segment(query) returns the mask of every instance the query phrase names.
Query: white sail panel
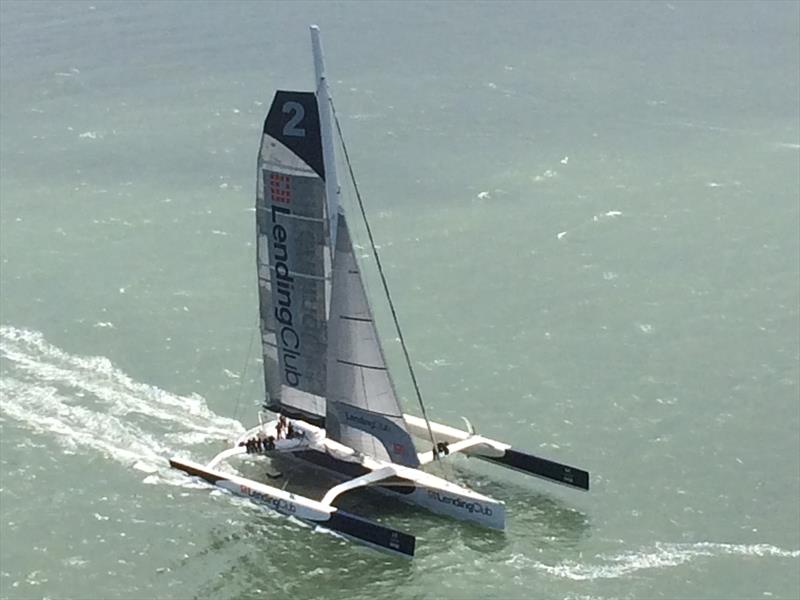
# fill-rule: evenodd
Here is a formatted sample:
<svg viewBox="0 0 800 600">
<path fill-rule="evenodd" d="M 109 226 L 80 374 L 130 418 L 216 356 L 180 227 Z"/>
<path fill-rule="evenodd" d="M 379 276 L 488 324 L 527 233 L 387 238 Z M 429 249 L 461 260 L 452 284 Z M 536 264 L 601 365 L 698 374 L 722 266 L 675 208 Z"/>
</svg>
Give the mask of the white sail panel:
<svg viewBox="0 0 800 600">
<path fill-rule="evenodd" d="M 271 409 L 321 424 L 325 411 L 327 335 L 326 300 L 326 255 L 324 173 L 316 98 L 313 93 L 278 91 L 266 119 L 258 163 L 257 206 L 257 253 L 261 326 L 267 405 Z"/>
<path fill-rule="evenodd" d="M 326 428 L 328 436 L 356 450 L 377 458 L 416 467 L 420 463 L 411 437 L 407 432 L 390 374 L 387 367 L 352 245 L 345 217 L 341 212 L 338 219 L 336 250 L 334 257 L 328 340 L 327 392 Z"/>
</svg>

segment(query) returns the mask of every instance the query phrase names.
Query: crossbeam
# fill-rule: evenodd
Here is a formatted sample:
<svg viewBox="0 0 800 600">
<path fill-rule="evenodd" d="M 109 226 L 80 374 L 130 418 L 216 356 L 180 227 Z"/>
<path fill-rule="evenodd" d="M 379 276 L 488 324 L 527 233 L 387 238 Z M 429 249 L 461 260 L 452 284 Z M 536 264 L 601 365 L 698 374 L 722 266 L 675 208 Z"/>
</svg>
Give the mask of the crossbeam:
<svg viewBox="0 0 800 600">
<path fill-rule="evenodd" d="M 473 447 L 481 445 L 487 446 L 484 451 L 490 453 L 494 448 L 490 445 L 492 441 L 477 435 L 471 437 L 447 444 L 447 454 L 453 454 L 465 451 Z M 419 460 L 422 465 L 430 463 L 434 460 L 434 454 L 432 450 L 418 454 Z M 498 456 L 502 456 L 503 449 L 501 452 Z M 443 458 L 440 453 L 439 459 Z"/>
<path fill-rule="evenodd" d="M 349 490 L 366 486 L 370 484 L 396 475 L 396 471 L 393 467 L 387 466 L 335 486 L 329 490 L 321 500 L 321 504 L 330 506 L 336 497 Z"/>
<path fill-rule="evenodd" d="M 245 454 L 247 451 L 245 447 L 238 446 L 234 446 L 216 455 L 206 466 L 207 469 L 213 469 L 217 466 L 222 462 L 227 459 L 240 454 Z"/>
</svg>

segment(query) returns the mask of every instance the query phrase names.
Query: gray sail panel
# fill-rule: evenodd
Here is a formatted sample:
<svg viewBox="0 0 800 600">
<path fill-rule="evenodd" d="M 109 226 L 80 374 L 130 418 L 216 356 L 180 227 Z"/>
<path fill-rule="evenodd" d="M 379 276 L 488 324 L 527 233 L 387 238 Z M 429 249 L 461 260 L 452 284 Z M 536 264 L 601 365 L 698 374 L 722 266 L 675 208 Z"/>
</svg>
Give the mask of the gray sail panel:
<svg viewBox="0 0 800 600">
<path fill-rule="evenodd" d="M 338 218 L 336 249 L 334 257 L 328 340 L 327 398 L 326 425 L 328 436 L 354 449 L 377 458 L 411 466 L 419 466 L 419 460 L 411 437 L 406 428 L 387 366 L 353 249 L 345 217 L 341 213 Z"/>
<path fill-rule="evenodd" d="M 259 258 L 259 294 L 260 328 L 262 343 L 263 365 L 267 398 L 266 404 L 271 407 L 279 402 L 281 388 L 279 372 L 274 313 L 272 307 L 272 291 L 267 258 L 265 262 L 266 266 L 262 267 Z M 268 242 L 266 236 L 258 235 L 257 244 L 259 255 L 262 251 L 268 256 L 267 246 Z"/>
<path fill-rule="evenodd" d="M 324 414 L 327 344 L 324 188 L 318 113 L 315 94 L 302 92 L 277 92 L 267 117 L 259 155 L 256 214 L 257 226 L 257 253 L 262 342 L 268 406 L 274 410 L 320 422 Z"/>
</svg>

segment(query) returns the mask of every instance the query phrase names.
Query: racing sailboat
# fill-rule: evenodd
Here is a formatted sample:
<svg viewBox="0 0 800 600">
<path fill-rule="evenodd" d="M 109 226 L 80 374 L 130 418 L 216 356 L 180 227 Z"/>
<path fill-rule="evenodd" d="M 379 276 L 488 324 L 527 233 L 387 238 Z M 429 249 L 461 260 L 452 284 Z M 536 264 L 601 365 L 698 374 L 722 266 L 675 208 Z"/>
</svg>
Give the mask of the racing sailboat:
<svg viewBox="0 0 800 600">
<path fill-rule="evenodd" d="M 505 528 L 505 503 L 424 471 L 425 465 L 444 460 L 459 452 L 581 490 L 589 490 L 588 472 L 517 450 L 510 445 L 476 434 L 470 425 L 466 431 L 428 420 L 358 189 L 353 181 L 372 248 L 422 411 L 422 418 L 403 413 L 385 357 L 351 238 L 348 216 L 339 203 L 339 188 L 334 159 L 333 124 L 342 138 L 325 76 L 319 28 L 310 27 L 316 78 L 314 91 L 277 91 L 265 121 L 258 160 L 256 216 L 260 318 L 266 398 L 258 424 L 206 464 L 173 457 L 171 466 L 282 513 L 322 527 L 371 546 L 408 557 L 414 555 L 415 537 L 336 507 L 343 493 L 368 486 L 439 514 L 496 529 Z M 305 461 L 336 475 L 341 482 L 326 491 L 322 499 L 313 499 L 220 469 L 220 464 L 237 456 L 282 457 Z M 430 450 L 418 451 L 417 444 L 430 444 Z M 348 167 L 349 157 L 341 139 Z"/>
</svg>

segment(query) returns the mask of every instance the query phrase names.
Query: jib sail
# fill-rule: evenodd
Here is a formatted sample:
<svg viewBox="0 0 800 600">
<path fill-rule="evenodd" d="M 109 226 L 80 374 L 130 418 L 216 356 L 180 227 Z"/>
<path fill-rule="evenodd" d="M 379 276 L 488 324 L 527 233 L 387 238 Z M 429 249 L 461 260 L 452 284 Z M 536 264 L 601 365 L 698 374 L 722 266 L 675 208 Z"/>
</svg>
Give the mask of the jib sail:
<svg viewBox="0 0 800 600">
<path fill-rule="evenodd" d="M 326 427 L 328 436 L 356 450 L 373 457 L 415 467 L 419 465 L 416 449 L 406 427 L 385 360 L 354 252 L 345 217 L 341 212 L 338 217 L 336 248 L 333 263 L 333 277 L 328 335 L 329 347 L 327 374 L 327 389 L 328 393 Z"/>
</svg>

